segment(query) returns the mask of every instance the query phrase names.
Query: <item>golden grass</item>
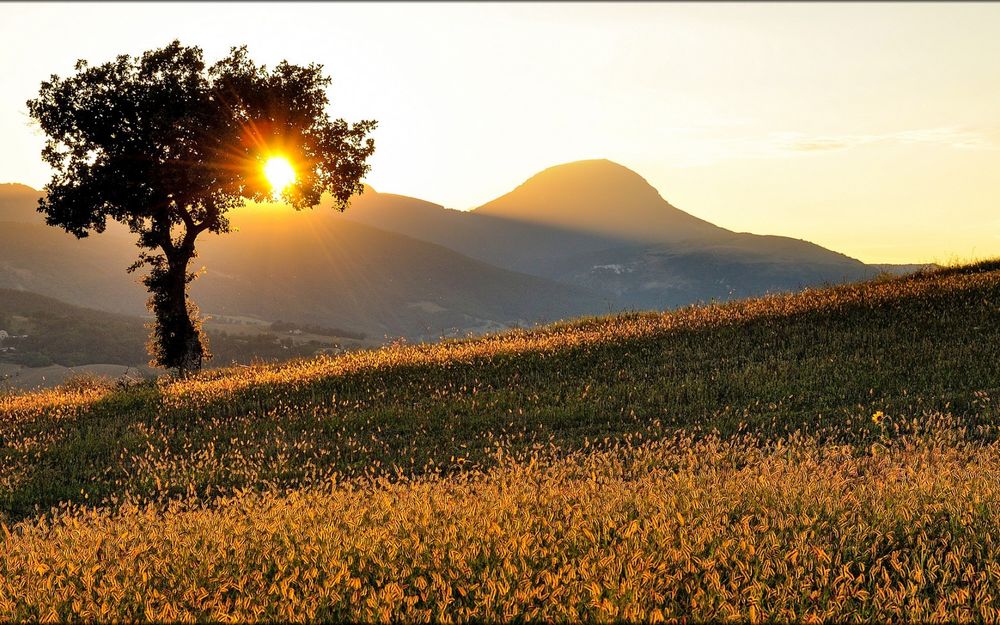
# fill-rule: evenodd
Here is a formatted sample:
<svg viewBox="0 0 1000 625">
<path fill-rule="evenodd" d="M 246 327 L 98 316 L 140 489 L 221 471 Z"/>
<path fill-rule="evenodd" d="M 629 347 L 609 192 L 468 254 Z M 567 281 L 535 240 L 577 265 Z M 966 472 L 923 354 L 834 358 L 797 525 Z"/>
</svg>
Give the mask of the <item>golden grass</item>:
<svg viewBox="0 0 1000 625">
<path fill-rule="evenodd" d="M 190 408 L 214 402 L 245 389 L 263 386 L 297 388 L 322 379 L 364 370 L 371 371 L 396 367 L 461 363 L 529 352 L 555 352 L 600 343 L 651 337 L 677 331 L 687 331 L 742 324 L 765 318 L 786 317 L 820 310 L 829 311 L 856 305 L 876 306 L 887 302 L 900 301 L 941 293 L 956 295 L 964 291 L 979 290 L 1000 285 L 1000 272 L 969 273 L 926 273 L 904 279 L 867 282 L 729 302 L 687 307 L 662 313 L 636 313 L 553 325 L 537 329 L 511 331 L 474 339 L 415 345 L 397 345 L 276 365 L 268 364 L 207 372 L 189 379 L 176 381 L 165 380 L 162 389 L 167 406 Z"/>
<path fill-rule="evenodd" d="M 63 389 L 49 389 L 36 391 L 28 393 L 14 393 L 4 396 L 0 396 L 0 422 L 11 422 L 22 419 L 36 417 L 43 413 L 55 417 L 73 415 L 79 408 L 88 406 L 106 395 L 111 389 L 90 388 L 73 391 L 67 391 Z"/>
<path fill-rule="evenodd" d="M 52 516 L 3 526 L 0 547 L 0 619 L 303 620 L 326 618 L 368 621 L 456 621 L 522 618 L 560 621 L 777 619 L 782 620 L 959 620 L 1000 619 L 1000 445 L 977 442 L 953 422 L 943 420 L 868 448 L 828 444 L 801 435 L 766 445 L 750 437 L 735 439 L 677 437 L 649 444 L 553 458 L 543 453 L 482 473 L 397 481 L 356 479 L 285 492 L 244 492 L 212 502 L 174 501 L 166 507 L 126 504 L 116 509 L 66 508 Z"/>
<path fill-rule="evenodd" d="M 991 402 L 994 374 L 989 350 L 956 349 L 933 370 L 898 366 L 900 394 L 943 399 L 959 417 L 923 417 L 905 422 L 869 387 L 870 369 L 892 364 L 856 357 L 871 346 L 892 346 L 897 354 L 931 355 L 937 341 L 976 345 L 995 310 L 1000 272 L 964 269 L 667 312 L 624 315 L 432 345 L 401 345 L 297 362 L 215 371 L 120 392 L 94 387 L 0 396 L 0 492 L 7 507 L 0 515 L 0 620 L 269 620 L 450 621 L 528 619 L 552 621 L 672 620 L 1000 620 L 1000 449 Z M 672 410 L 714 411 L 720 395 L 704 392 L 728 382 L 742 424 L 792 392 L 825 406 L 823 427 L 808 435 L 777 427 L 777 411 L 760 426 L 717 437 L 660 425 Z M 835 333 L 801 333 L 775 364 L 742 368 L 737 359 L 773 349 L 798 316 L 821 310 L 845 328 Z M 542 449 L 529 432 L 501 427 L 535 411 L 534 425 L 580 431 Z M 626 354 L 639 350 L 634 377 L 587 395 Z M 645 354 L 666 354 L 697 377 L 661 376 Z M 712 351 L 711 336 L 689 332 L 714 328 L 748 335 L 725 350 Z M 608 412 L 601 449 L 590 446 L 588 415 Z M 662 341 L 632 341 L 687 331 L 688 352 Z M 665 383 L 694 389 L 675 404 L 656 392 Z M 589 348 L 605 344 L 614 347 L 598 366 L 586 360 Z M 811 364 L 815 369 L 781 377 L 775 367 Z M 877 328 L 901 324 L 905 331 L 889 342 Z M 547 369 L 531 359 L 500 360 L 517 354 L 543 354 Z M 803 355 L 809 351 L 834 364 L 821 369 Z M 491 461 L 457 459 L 475 448 Z M 417 456 L 409 471 L 391 467 Z M 634 394 L 647 402 L 609 401 Z M 348 470 L 358 461 L 372 476 Z M 960 342 L 955 329 L 975 330 Z M 948 322 L 925 331 L 939 315 Z"/>
<path fill-rule="evenodd" d="M 372 350 L 363 350 L 284 363 L 210 370 L 184 380 L 161 377 L 160 387 L 165 407 L 197 408 L 221 400 L 238 391 L 262 386 L 293 389 L 327 378 L 358 372 L 410 366 L 462 363 L 527 352 L 549 352 L 600 343 L 650 337 L 676 331 L 687 331 L 742 324 L 766 318 L 777 318 L 860 305 L 871 306 L 939 294 L 952 294 L 998 287 L 1000 283 L 1000 271 L 969 272 L 945 270 L 918 274 L 903 279 L 879 280 L 826 288 L 812 288 L 796 293 L 776 294 L 750 299 L 685 307 L 674 311 L 626 314 L 557 324 L 531 330 L 515 330 L 478 338 L 417 345 L 395 344 Z M 0 396 L 0 418 L 24 418 L 52 411 L 70 412 L 107 396 L 108 389 L 87 389 L 76 392 L 46 391 Z"/>
</svg>

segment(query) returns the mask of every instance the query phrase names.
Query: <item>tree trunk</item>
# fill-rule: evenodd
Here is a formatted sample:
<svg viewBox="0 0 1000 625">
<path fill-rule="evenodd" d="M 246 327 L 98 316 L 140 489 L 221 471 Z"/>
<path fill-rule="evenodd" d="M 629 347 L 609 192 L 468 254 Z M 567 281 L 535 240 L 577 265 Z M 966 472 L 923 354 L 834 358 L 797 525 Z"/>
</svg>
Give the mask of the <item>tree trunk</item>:
<svg viewBox="0 0 1000 625">
<path fill-rule="evenodd" d="M 177 348 L 180 356 L 179 373 L 183 378 L 189 371 L 195 371 L 201 368 L 202 354 L 199 329 L 195 325 L 190 313 L 187 293 L 189 256 L 184 256 L 168 269 L 171 315 L 174 319 L 173 326 L 177 333 Z"/>
<path fill-rule="evenodd" d="M 166 263 L 154 268 L 146 279 L 146 283 L 151 293 L 150 307 L 156 318 L 151 348 L 156 364 L 168 368 L 176 369 L 179 376 L 184 377 L 191 372 L 199 370 L 206 354 L 200 330 L 200 322 L 187 297 L 187 286 L 192 277 L 188 272 L 188 266 L 194 255 L 192 246 L 184 245 L 169 252 L 166 256 Z"/>
</svg>

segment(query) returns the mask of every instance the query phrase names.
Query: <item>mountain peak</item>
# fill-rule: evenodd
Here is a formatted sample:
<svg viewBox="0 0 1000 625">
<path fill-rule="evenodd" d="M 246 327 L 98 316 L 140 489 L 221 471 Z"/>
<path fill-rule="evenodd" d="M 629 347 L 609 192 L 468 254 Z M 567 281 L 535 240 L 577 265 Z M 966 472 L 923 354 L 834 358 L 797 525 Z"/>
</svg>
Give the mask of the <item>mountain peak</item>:
<svg viewBox="0 0 1000 625">
<path fill-rule="evenodd" d="M 607 159 L 591 159 L 569 162 L 549 167 L 534 175 L 519 186 L 514 192 L 529 192 L 535 190 L 542 190 L 546 192 L 565 192 L 579 194 L 595 192 L 602 194 L 614 194 L 615 190 L 625 191 L 630 195 L 640 193 L 646 195 L 648 200 L 657 199 L 664 201 L 658 192 L 639 174 L 623 165 Z"/>
<path fill-rule="evenodd" d="M 0 183 L 0 195 L 15 194 L 26 194 L 41 195 L 41 191 L 35 189 L 25 184 L 13 182 L 7 183 Z"/>
<path fill-rule="evenodd" d="M 702 235 L 716 227 L 670 205 L 650 183 L 636 172 L 618 163 L 605 159 L 593 159 L 570 162 L 550 167 L 534 175 L 509 193 L 473 210 L 480 214 L 557 226 L 576 230 L 606 234 L 632 240 L 668 240 Z"/>
</svg>

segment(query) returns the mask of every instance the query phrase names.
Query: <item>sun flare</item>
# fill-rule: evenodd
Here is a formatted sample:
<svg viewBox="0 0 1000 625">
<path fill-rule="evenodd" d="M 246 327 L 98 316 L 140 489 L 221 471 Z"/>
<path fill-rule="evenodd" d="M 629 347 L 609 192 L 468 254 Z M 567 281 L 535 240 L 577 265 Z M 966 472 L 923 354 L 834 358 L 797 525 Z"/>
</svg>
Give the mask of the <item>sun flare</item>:
<svg viewBox="0 0 1000 625">
<path fill-rule="evenodd" d="M 275 194 L 279 194 L 290 185 L 295 182 L 296 176 L 295 171 L 288 159 L 281 156 L 275 156 L 268 159 L 263 168 L 265 175 Z"/>
</svg>

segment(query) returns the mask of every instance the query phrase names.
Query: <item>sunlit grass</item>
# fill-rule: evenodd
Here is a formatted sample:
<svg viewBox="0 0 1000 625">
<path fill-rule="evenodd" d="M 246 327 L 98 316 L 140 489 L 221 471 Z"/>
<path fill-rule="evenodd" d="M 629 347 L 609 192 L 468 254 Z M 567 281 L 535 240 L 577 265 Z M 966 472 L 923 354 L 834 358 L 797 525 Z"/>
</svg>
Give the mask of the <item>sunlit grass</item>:
<svg viewBox="0 0 1000 625">
<path fill-rule="evenodd" d="M 1000 393 L 1000 265 L 988 263 L 909 277 L 671 311 L 586 319 L 475 339 L 386 348 L 281 364 L 223 370 L 121 390 L 99 385 L 0 397 L 0 618 L 198 619 L 499 620 L 521 615 L 546 620 L 756 619 L 997 619 L 1000 591 L 997 545 L 1000 501 L 996 399 Z"/>
<path fill-rule="evenodd" d="M 645 445 L 575 453 L 558 460 L 542 450 L 528 457 L 502 460 L 494 470 L 443 477 L 335 481 L 293 491 L 241 492 L 217 501 L 175 500 L 167 509 L 128 502 L 115 509 L 67 508 L 48 518 L 3 527 L 7 537 L 0 543 L 0 617 L 19 619 L 285 620 L 340 619 L 353 621 L 578 620 L 746 619 L 993 620 L 1000 616 L 1000 447 L 980 442 L 949 420 L 930 418 L 879 448 L 829 444 L 801 435 L 765 444 L 751 436 L 733 438 L 678 436 Z"/>
</svg>

